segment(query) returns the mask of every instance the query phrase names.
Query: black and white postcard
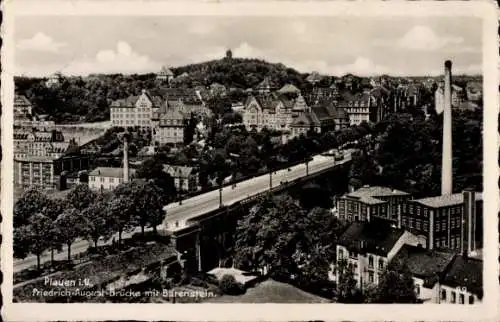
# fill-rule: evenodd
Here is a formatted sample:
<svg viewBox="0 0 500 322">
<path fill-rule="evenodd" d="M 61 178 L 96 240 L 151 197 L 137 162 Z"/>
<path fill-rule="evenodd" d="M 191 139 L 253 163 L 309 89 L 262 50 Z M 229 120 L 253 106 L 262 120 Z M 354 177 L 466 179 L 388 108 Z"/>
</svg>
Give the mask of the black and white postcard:
<svg viewBox="0 0 500 322">
<path fill-rule="evenodd" d="M 498 127 L 498 47 L 496 6 L 488 2 L 389 2 L 185 1 L 12 1 L 4 5 L 2 64 L 2 256 L 4 315 L 6 321 L 107 319 L 166 320 L 411 320 L 491 319 L 497 315 L 498 291 Z"/>
</svg>

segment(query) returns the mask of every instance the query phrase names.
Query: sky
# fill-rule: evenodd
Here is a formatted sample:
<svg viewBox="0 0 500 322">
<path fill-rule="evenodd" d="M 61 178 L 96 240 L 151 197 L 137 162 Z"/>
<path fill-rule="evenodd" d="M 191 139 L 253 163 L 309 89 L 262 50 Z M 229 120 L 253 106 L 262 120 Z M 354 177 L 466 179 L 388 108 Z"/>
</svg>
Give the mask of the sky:
<svg viewBox="0 0 500 322">
<path fill-rule="evenodd" d="M 364 76 L 385 74 L 400 76 L 441 75 L 445 59 L 452 59 L 455 74 L 480 74 L 482 61 L 482 20 L 470 17 L 346 17 L 325 16 L 321 17 L 252 16 L 139 16 L 135 17 L 113 16 L 21 16 L 16 18 L 14 35 L 15 41 L 14 61 L 16 75 L 35 76 L 45 76 L 58 72 L 68 75 L 86 75 L 94 73 L 121 73 L 125 74 L 157 72 L 163 65 L 174 67 L 222 58 L 227 49 L 231 49 L 234 57 L 263 59 L 271 62 L 282 63 L 304 73 L 315 71 L 326 75 L 339 76 L 349 73 Z"/>
</svg>

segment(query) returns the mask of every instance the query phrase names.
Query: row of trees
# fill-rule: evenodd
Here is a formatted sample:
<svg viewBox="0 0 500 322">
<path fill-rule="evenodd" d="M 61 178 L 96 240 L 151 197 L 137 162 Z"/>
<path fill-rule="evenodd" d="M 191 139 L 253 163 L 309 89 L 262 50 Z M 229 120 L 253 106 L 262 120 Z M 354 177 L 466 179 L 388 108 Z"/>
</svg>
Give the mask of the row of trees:
<svg viewBox="0 0 500 322">
<path fill-rule="evenodd" d="M 50 250 L 53 258 L 54 251 L 61 249 L 62 245 L 67 246 L 68 261 L 71 261 L 71 245 L 79 238 L 91 240 L 96 248 L 101 237 L 108 239 L 114 234 L 118 234 L 118 246 L 120 245 L 123 232 L 140 225 L 143 235 L 146 226 L 151 226 L 156 233 L 156 228 L 164 219 L 163 207 L 165 203 L 164 195 L 160 188 L 152 181 L 138 179 L 120 185 L 113 192 L 105 193 L 96 193 L 90 190 L 87 185 L 82 184 L 77 186 L 69 192 L 65 199 L 53 199 L 35 189 L 27 190 L 15 204 L 13 221 L 14 225 L 14 257 L 19 258 L 24 258 L 31 253 L 37 257 L 37 267 L 40 268 L 40 258 L 45 251 Z"/>
</svg>

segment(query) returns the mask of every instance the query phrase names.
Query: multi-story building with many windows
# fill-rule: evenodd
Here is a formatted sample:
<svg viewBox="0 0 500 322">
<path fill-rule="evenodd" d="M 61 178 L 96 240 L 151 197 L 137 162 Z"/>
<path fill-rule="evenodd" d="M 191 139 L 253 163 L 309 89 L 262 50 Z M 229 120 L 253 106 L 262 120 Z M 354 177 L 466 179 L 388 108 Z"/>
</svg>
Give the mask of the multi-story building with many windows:
<svg viewBox="0 0 500 322">
<path fill-rule="evenodd" d="M 444 82 L 440 82 L 437 89 L 435 92 L 435 109 L 438 114 L 442 114 L 444 107 Z M 464 103 L 466 93 L 465 92 L 461 87 L 454 85 L 452 85 L 452 107 L 455 108 L 459 107 L 463 101 Z"/>
<path fill-rule="evenodd" d="M 143 90 L 140 96 L 131 96 L 125 99 L 118 100 L 113 102 L 110 107 L 110 119 L 113 126 L 128 127 L 132 127 L 136 126 L 143 127 L 151 127 L 153 114 L 156 111 L 163 105 L 163 99 L 158 96 L 152 96 L 145 90 Z"/>
<path fill-rule="evenodd" d="M 64 171 L 71 172 L 88 169 L 89 163 L 88 157 L 75 155 L 73 156 L 61 156 L 57 157 L 51 156 L 33 156 L 18 158 L 14 157 L 14 184 L 16 188 L 26 189 L 32 187 L 37 187 L 44 190 L 56 190 L 59 186 L 61 173 Z"/>
<path fill-rule="evenodd" d="M 16 94 L 14 98 L 14 119 L 22 120 L 21 119 L 27 120 L 31 120 L 32 110 L 32 105 L 30 101 L 23 95 L 18 95 Z"/>
<path fill-rule="evenodd" d="M 427 240 L 428 249 L 439 249 L 441 248 L 454 250 L 461 253 L 464 252 L 471 253 L 477 250 L 481 245 L 482 233 L 482 194 L 470 190 L 466 190 L 462 193 L 411 200 L 402 205 L 401 214 L 398 220 L 400 226 L 417 235 L 421 236 Z"/>
<path fill-rule="evenodd" d="M 183 103 L 179 101 L 168 101 L 163 104 L 159 110 L 154 112 L 152 119 L 153 133 L 153 140 L 161 145 L 166 144 L 179 144 L 184 143 L 185 137 L 185 133 L 191 113 L 185 111 Z"/>
<path fill-rule="evenodd" d="M 365 186 L 357 190 L 347 194 L 341 197 L 336 200 L 336 207 L 339 218 L 347 222 L 358 221 L 368 221 L 374 217 L 383 218 L 392 221 L 396 223 L 398 219 L 398 211 L 399 207 L 411 199 L 411 195 L 405 192 L 386 187 L 374 186 Z"/>
</svg>

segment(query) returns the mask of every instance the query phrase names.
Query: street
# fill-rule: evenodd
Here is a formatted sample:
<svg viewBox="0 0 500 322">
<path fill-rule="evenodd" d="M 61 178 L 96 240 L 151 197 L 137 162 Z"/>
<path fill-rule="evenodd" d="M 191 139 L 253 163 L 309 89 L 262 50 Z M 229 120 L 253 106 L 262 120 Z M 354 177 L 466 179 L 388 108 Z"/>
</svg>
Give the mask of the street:
<svg viewBox="0 0 500 322">
<path fill-rule="evenodd" d="M 173 231 L 185 228 L 188 220 L 219 207 L 219 189 L 211 191 L 183 201 L 181 206 L 178 202 L 168 204 L 164 209 L 166 212 L 168 226 L 163 228 Z M 230 186 L 223 188 L 222 199 L 224 205 L 229 205 L 269 189 L 269 175 L 266 174 L 238 183 L 234 189 Z M 278 170 L 272 177 L 272 181 L 273 187 L 279 185 L 281 181 L 291 181 L 306 175 L 306 168 L 305 164 L 299 164 L 289 169 Z M 314 173 L 325 169 L 332 166 L 333 157 L 328 157 L 317 155 L 309 163 L 309 173 Z M 14 272 L 18 272 L 37 264 L 36 256 L 31 255 L 24 259 L 20 260 L 14 260 Z M 78 240 L 72 245 L 71 252 L 74 255 L 86 251 L 90 243 L 86 240 Z M 65 245 L 62 251 L 54 254 L 54 260 L 65 260 L 67 257 L 67 248 Z M 133 231 L 121 234 L 123 239 L 129 238 L 135 233 L 140 231 L 140 227 L 136 227 Z M 352 151 L 346 150 L 344 160 L 335 162 L 335 164 L 341 164 L 350 160 Z M 48 250 L 40 258 L 41 264 L 51 260 L 51 256 Z M 106 241 L 101 240 L 99 245 L 111 244 L 112 238 Z M 117 233 L 113 236 L 117 239 Z"/>
</svg>

